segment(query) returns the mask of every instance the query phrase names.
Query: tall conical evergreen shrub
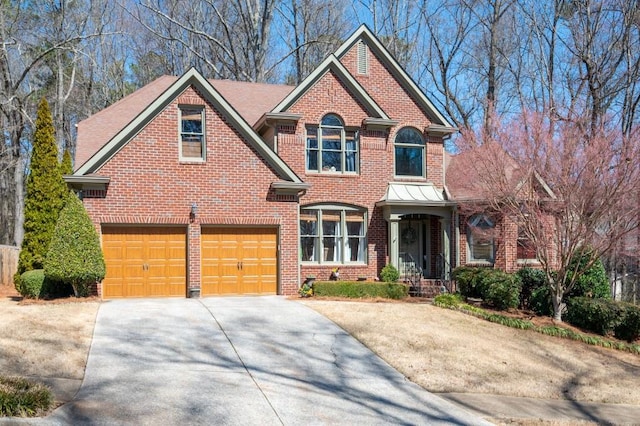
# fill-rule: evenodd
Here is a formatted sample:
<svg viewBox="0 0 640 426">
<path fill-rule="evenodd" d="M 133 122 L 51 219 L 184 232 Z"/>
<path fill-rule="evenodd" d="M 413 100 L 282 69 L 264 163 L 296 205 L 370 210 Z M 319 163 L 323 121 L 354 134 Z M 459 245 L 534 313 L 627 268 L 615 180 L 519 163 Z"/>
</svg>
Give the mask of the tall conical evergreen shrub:
<svg viewBox="0 0 640 426">
<path fill-rule="evenodd" d="M 70 150 L 65 149 L 62 160 L 61 167 L 61 173 L 64 177 L 64 175 L 69 175 L 73 174 L 73 168 L 71 155 L 69 151 Z"/>
<path fill-rule="evenodd" d="M 43 98 L 39 104 L 32 144 L 32 151 L 26 188 L 24 215 L 24 236 L 18 264 L 18 275 L 28 270 L 41 269 L 61 210 L 64 204 L 67 188 L 61 173 L 52 117 L 47 101 Z"/>
<path fill-rule="evenodd" d="M 74 290 L 76 297 L 86 296 L 89 290 L 89 286 L 103 279 L 106 272 L 106 268 L 98 234 L 82 203 L 73 192 L 69 191 L 67 201 L 60 215 L 44 264 L 44 273 L 46 278 L 54 281 L 70 283 Z"/>
</svg>

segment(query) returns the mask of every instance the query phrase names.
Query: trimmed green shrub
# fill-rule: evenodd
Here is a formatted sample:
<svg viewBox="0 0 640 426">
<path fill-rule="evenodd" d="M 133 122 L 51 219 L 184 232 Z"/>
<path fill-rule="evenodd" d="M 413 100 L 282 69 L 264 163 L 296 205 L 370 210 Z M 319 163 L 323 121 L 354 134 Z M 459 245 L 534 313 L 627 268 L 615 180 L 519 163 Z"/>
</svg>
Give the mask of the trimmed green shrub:
<svg viewBox="0 0 640 426">
<path fill-rule="evenodd" d="M 519 305 L 520 299 L 520 290 L 521 286 L 520 279 L 517 275 L 503 272 L 499 270 L 494 270 L 483 277 L 481 286 L 483 293 L 483 300 L 492 305 L 497 309 L 502 310 L 511 308 L 515 308 Z"/>
<path fill-rule="evenodd" d="M 37 299 L 44 295 L 46 290 L 45 283 L 45 277 L 44 270 L 40 269 L 27 271 L 21 274 L 20 279 L 20 293 L 23 297 Z"/>
<path fill-rule="evenodd" d="M 483 298 L 483 294 L 482 281 L 485 275 L 491 273 L 492 269 L 484 267 L 475 267 L 461 266 L 454 269 L 453 274 L 453 279 L 456 281 L 458 289 L 462 296 L 476 298 Z"/>
<path fill-rule="evenodd" d="M 589 255 L 588 253 L 580 257 L 573 258 L 569 266 L 567 279 L 570 280 L 575 270 L 584 270 L 584 272 L 578 279 L 575 285 L 567 295 L 566 299 L 577 297 L 590 297 L 596 299 L 600 298 L 605 299 L 611 299 L 611 293 L 609 281 L 602 261 L 599 258 L 592 266 L 585 270 L 586 265 L 589 261 Z"/>
<path fill-rule="evenodd" d="M 545 285 L 545 286 L 533 290 L 529 303 L 529 308 L 539 315 L 549 316 L 553 314 L 553 309 L 549 287 Z"/>
<path fill-rule="evenodd" d="M 29 417 L 43 415 L 53 408 L 54 400 L 53 396 L 49 388 L 42 384 L 32 382 L 26 379 L 17 377 L 5 377 L 0 375 L 0 416 L 19 417 Z"/>
<path fill-rule="evenodd" d="M 48 278 L 62 282 L 70 283 L 74 290 L 75 297 L 83 297 L 88 295 L 90 285 L 102 280 L 105 275 L 105 264 L 103 254 L 100 245 L 99 237 L 82 203 L 74 193 L 70 191 L 66 204 L 62 211 L 48 252 L 45 261 L 45 274 Z"/>
<path fill-rule="evenodd" d="M 517 271 L 516 275 L 520 278 L 521 282 L 520 302 L 519 306 L 523 309 L 532 309 L 532 304 L 534 292 L 535 292 L 547 285 L 546 277 L 543 270 L 526 267 Z"/>
<path fill-rule="evenodd" d="M 622 309 L 620 305 L 613 301 L 605 299 L 594 299 L 586 297 L 578 297 L 567 300 L 567 313 L 565 317 L 568 322 L 578 327 L 604 336 L 612 332 L 616 326 L 620 323 L 622 316 Z"/>
<path fill-rule="evenodd" d="M 617 302 L 622 310 L 620 321 L 614 328 L 614 334 L 616 338 L 632 342 L 640 338 L 640 307 L 630 304 Z"/>
<path fill-rule="evenodd" d="M 33 146 L 26 185 L 24 213 L 24 236 L 18 262 L 18 274 L 35 269 L 42 269 L 44 260 L 55 229 L 59 214 L 64 204 L 67 188 L 62 176 L 58 159 L 58 150 L 55 139 L 55 132 L 53 121 L 47 101 L 43 98 L 38 107 L 35 129 L 32 142 Z M 20 291 L 20 283 L 16 282 L 16 288 Z"/>
<path fill-rule="evenodd" d="M 395 282 L 399 280 L 400 276 L 400 274 L 397 268 L 390 264 L 388 264 L 382 268 L 380 276 L 381 276 L 381 280 L 384 282 Z"/>
<path fill-rule="evenodd" d="M 408 296 L 408 286 L 404 284 L 398 283 L 381 282 L 375 283 L 371 282 L 343 281 L 316 281 L 313 286 L 313 291 L 316 296 L 338 297 L 359 298 L 373 298 L 377 297 L 393 299 L 401 299 Z"/>
</svg>

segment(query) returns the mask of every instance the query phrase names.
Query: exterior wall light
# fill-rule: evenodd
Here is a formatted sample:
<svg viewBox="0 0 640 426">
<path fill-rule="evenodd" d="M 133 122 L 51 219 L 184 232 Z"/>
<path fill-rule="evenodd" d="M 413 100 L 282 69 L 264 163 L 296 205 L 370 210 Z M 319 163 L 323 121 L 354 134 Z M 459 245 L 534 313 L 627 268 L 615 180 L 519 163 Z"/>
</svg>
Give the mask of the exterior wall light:
<svg viewBox="0 0 640 426">
<path fill-rule="evenodd" d="M 197 203 L 193 202 L 191 205 L 190 212 L 190 219 L 193 221 L 196 217 L 198 208 Z"/>
</svg>

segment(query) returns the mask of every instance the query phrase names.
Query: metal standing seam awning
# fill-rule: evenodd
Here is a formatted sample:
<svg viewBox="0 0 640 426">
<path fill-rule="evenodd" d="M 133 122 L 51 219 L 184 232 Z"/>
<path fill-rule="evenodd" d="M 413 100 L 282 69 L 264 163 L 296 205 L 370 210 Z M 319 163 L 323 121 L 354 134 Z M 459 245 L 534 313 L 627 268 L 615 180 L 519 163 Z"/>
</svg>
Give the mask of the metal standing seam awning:
<svg viewBox="0 0 640 426">
<path fill-rule="evenodd" d="M 451 206 L 456 204 L 449 200 L 445 190 L 439 189 L 432 184 L 426 183 L 403 183 L 391 182 L 388 185 L 385 193 L 381 200 L 376 204 L 381 207 L 388 206 L 421 206 L 442 207 Z"/>
</svg>

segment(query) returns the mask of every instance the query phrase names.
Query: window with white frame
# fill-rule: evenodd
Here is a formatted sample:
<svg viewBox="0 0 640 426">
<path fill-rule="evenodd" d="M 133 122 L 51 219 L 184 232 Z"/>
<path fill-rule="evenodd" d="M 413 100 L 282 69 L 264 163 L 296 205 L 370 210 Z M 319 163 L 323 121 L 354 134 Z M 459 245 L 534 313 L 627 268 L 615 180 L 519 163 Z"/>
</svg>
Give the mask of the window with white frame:
<svg viewBox="0 0 640 426">
<path fill-rule="evenodd" d="M 328 206 L 316 207 L 303 207 L 300 212 L 300 245 L 301 261 L 312 263 L 365 263 L 367 250 L 366 237 L 366 215 L 365 211 L 353 208 Z"/>
<path fill-rule="evenodd" d="M 396 135 L 394 143 L 395 147 L 395 176 L 418 177 L 425 177 L 425 143 L 421 134 L 416 128 L 406 127 L 399 130 Z"/>
<path fill-rule="evenodd" d="M 205 152 L 204 121 L 204 108 L 201 106 L 180 106 L 180 158 L 187 160 L 204 160 Z"/>
<path fill-rule="evenodd" d="M 358 133 L 356 130 L 346 130 L 342 121 L 336 114 L 328 114 L 323 117 L 319 126 L 315 127 L 307 126 L 307 133 L 306 160 L 306 171 L 333 173 L 357 173 L 359 160 Z"/>
<path fill-rule="evenodd" d="M 467 224 L 467 238 L 469 253 L 469 261 L 474 262 L 486 262 L 493 263 L 495 256 L 494 234 L 495 226 L 494 222 L 487 215 L 474 215 L 469 220 Z"/>
</svg>

